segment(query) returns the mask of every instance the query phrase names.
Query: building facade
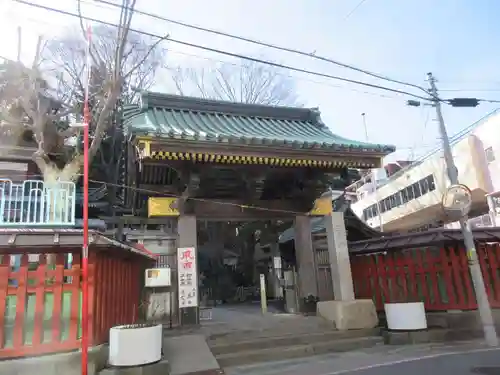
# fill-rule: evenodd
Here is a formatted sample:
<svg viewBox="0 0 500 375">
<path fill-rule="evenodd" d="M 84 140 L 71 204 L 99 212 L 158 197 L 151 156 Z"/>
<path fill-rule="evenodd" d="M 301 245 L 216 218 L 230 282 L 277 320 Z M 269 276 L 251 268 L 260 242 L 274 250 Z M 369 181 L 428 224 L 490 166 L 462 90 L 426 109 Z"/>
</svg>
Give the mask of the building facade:
<svg viewBox="0 0 500 375">
<path fill-rule="evenodd" d="M 350 208 L 371 227 L 386 232 L 416 230 L 423 227 L 436 226 L 456 227 L 458 223 L 449 223 L 441 207 L 441 203 L 444 192 L 450 184 L 442 151 L 438 149 L 425 157 L 404 167 L 389 177 L 380 170 L 351 185 L 348 190 L 356 196 L 355 201 Z M 479 226 L 494 225 L 500 213 L 498 202 L 500 195 L 500 139 L 496 135 L 500 126 L 500 111 L 497 110 L 471 126 L 462 133 L 452 139 L 452 151 L 459 175 L 459 182 L 468 186 L 472 193 L 471 225 Z"/>
</svg>

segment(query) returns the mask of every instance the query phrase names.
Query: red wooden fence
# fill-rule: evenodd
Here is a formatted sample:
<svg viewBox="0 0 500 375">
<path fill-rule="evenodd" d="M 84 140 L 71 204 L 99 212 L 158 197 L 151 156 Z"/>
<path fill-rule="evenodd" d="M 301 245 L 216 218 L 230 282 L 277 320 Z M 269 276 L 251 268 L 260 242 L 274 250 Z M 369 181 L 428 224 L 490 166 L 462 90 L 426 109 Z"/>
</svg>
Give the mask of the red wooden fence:
<svg viewBox="0 0 500 375">
<path fill-rule="evenodd" d="M 356 297 L 373 299 L 378 310 L 383 310 L 384 303 L 388 302 L 423 301 L 427 311 L 439 311 L 455 309 L 465 310 L 476 309 L 477 305 L 474 293 L 465 250 L 461 247 L 412 249 L 400 252 L 351 256 L 351 264 Z M 478 246 L 479 261 L 481 265 L 490 302 L 493 307 L 500 308 L 500 243 Z"/>
<path fill-rule="evenodd" d="M 81 274 L 79 249 L 57 253 L 51 256 L 44 254 L 37 255 L 25 253 L 21 254 L 16 266 L 14 255 L 2 253 L 0 261 L 0 358 L 9 358 L 34 355 L 78 349 L 80 345 L 81 313 Z M 125 252 L 89 251 L 89 345 L 97 345 L 107 341 L 109 328 L 116 325 L 133 323 L 137 320 L 141 294 L 140 285 L 145 262 Z M 69 253 L 73 257 L 69 263 Z"/>
</svg>

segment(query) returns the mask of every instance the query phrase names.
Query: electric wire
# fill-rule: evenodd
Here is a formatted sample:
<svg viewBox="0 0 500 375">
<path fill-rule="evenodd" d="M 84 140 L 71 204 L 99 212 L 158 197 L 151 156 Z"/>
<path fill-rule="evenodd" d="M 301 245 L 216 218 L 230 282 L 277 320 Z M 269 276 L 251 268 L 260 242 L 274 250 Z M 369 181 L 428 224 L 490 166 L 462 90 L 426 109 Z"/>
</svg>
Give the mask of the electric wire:
<svg viewBox="0 0 500 375">
<path fill-rule="evenodd" d="M 216 199 L 193 197 L 188 197 L 187 200 L 214 204 L 218 205 L 236 207 L 243 209 L 248 209 L 260 211 L 279 213 L 283 214 L 304 215 L 304 212 L 280 209 L 261 207 L 263 206 L 256 206 L 250 203 L 246 204 L 223 201 Z M 180 199 L 187 199 L 179 194 L 167 193 L 149 189 L 146 189 L 130 185 L 113 183 L 100 180 L 90 179 L 89 177 L 89 182 L 130 190 L 136 192 L 140 192 L 149 194 L 153 194 L 157 197 L 173 198 Z M 10 173 L 9 177 L 27 177 L 26 172 L 23 174 L 21 173 L 17 174 Z M 44 176 L 40 174 L 30 174 L 28 177 L 33 178 L 44 178 Z M 83 173 L 79 173 L 74 176 L 77 177 L 82 177 Z M 0 178 L 0 183 L 5 182 L 6 178 Z M 43 182 L 43 179 L 38 181 Z"/>
<path fill-rule="evenodd" d="M 366 1 L 367 0 L 361 0 L 344 18 L 343 21 L 345 21 L 349 19 Z"/>
<path fill-rule="evenodd" d="M 328 74 L 295 67 L 264 60 L 214 48 L 204 46 L 189 42 L 178 40 L 153 33 L 130 28 L 131 32 L 160 39 L 164 39 L 170 42 L 187 46 L 194 48 L 203 50 L 236 58 L 262 64 L 320 77 L 333 79 L 354 84 L 383 90 L 409 96 L 426 101 L 431 101 L 436 99 L 425 97 L 401 90 L 378 85 L 356 80 Z M 18 3 L 52 12 L 74 17 L 85 20 L 117 28 L 119 25 L 109 22 L 86 16 L 81 16 L 75 13 L 62 10 L 31 2 L 24 0 L 11 0 Z M 429 96 L 430 94 L 426 91 Z"/>
<path fill-rule="evenodd" d="M 327 82 L 322 82 L 297 75 L 294 75 L 277 70 L 275 73 L 278 75 L 296 80 L 303 81 L 334 88 L 343 89 L 367 95 L 375 96 L 383 98 L 400 100 L 400 98 L 396 96 L 391 96 L 374 92 L 364 91 L 350 87 Z M 243 69 L 244 65 L 233 62 L 213 58 L 175 50 L 166 47 L 167 52 L 198 59 L 215 62 Z M 28 17 L 27 20 L 36 24 L 40 24 L 48 26 L 55 26 L 56 24 Z M 111 35 L 100 33 L 92 32 L 101 38 L 112 38 Z M 139 46 L 140 42 L 128 41 L 127 43 L 132 46 Z M 164 66 L 163 68 L 167 70 L 176 70 L 172 67 Z M 5 58 L 3 59 L 10 60 Z"/>
<path fill-rule="evenodd" d="M 220 31 L 166 18 L 153 13 L 140 10 L 105 0 L 91 0 L 95 3 L 105 4 L 110 6 L 135 12 L 138 14 L 166 22 L 216 35 L 222 36 L 281 51 L 308 57 L 314 59 L 330 63 L 338 66 L 356 71 L 372 77 L 390 82 L 415 88 L 424 92 L 429 95 L 430 95 L 428 90 L 418 85 L 398 80 L 376 73 L 334 60 L 330 58 L 291 48 L 280 46 L 270 43 L 265 42 Z M 363 4 L 361 3 L 353 11 Z M 86 1 L 87 5 L 90 2 Z"/>
</svg>

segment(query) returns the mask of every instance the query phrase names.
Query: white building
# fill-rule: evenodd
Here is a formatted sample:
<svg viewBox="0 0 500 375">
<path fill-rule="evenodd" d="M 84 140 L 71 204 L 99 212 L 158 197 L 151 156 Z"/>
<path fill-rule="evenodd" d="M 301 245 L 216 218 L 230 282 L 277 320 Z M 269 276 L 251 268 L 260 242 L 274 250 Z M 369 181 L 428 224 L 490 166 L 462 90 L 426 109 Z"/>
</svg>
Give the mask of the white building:
<svg viewBox="0 0 500 375">
<path fill-rule="evenodd" d="M 456 227 L 457 223 L 448 223 L 441 207 L 441 202 L 445 189 L 450 185 L 443 156 L 442 150 L 435 151 L 388 177 L 384 175 L 384 170 L 378 170 L 348 188 L 351 192 L 356 191 L 357 201 L 352 204 L 351 209 L 370 226 L 386 232 L 412 230 L 431 225 L 445 225 L 449 227 Z M 472 193 L 473 203 L 470 215 L 472 224 L 486 226 L 500 224 L 500 205 L 496 204 L 500 196 L 500 110 L 497 110 L 474 124 L 458 135 L 452 138 L 452 150 L 459 175 L 459 182 L 468 186 Z"/>
</svg>

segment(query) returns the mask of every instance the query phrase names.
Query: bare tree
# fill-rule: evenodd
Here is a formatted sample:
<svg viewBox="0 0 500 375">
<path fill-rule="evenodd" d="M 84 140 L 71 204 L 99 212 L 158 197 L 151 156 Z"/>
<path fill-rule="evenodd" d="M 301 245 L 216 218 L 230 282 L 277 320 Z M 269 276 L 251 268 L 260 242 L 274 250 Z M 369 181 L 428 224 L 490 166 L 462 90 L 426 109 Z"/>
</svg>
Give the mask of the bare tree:
<svg viewBox="0 0 500 375">
<path fill-rule="evenodd" d="M 57 96 L 65 98 L 75 89 L 80 94 L 72 98 L 80 101 L 84 91 L 83 73 L 86 65 L 86 58 L 87 42 L 84 36 L 77 29 L 65 36 L 47 42 L 42 51 L 42 68 L 53 72 L 54 86 Z M 130 31 L 128 35 L 121 60 L 123 72 L 131 72 L 124 81 L 124 87 L 122 87 L 121 98 L 126 102 L 133 101 L 137 90 L 148 90 L 154 82 L 156 73 L 165 59 L 166 51 L 158 46 L 157 39 Z M 94 53 L 99 59 L 99 63 L 104 65 L 109 69 L 113 66 L 116 58 L 115 53 L 119 42 L 116 29 L 106 25 L 100 25 L 92 29 L 92 46 Z M 96 92 L 96 86 L 100 86 L 105 77 L 93 77 L 96 81 L 90 89 Z"/>
<path fill-rule="evenodd" d="M 51 70 L 44 72 L 43 67 L 48 60 L 36 58 L 32 67 L 28 68 L 17 62 L 10 62 L 1 73 L 0 84 L 0 104 L 2 104 L 2 125 L 12 128 L 26 128 L 33 132 L 34 138 L 38 146 L 33 158 L 48 184 L 58 181 L 73 181 L 78 178 L 83 162 L 83 157 L 77 148 L 69 153 L 65 153 L 68 139 L 75 136 L 77 127 L 67 126 L 72 122 L 79 121 L 82 108 L 82 95 L 85 85 L 83 75 L 85 67 L 87 36 L 81 17 L 82 38 L 70 43 L 52 42 L 47 44 L 48 55 L 53 57 Z M 110 118 L 119 98 L 123 92 L 129 93 L 132 85 L 145 86 L 151 82 L 155 68 L 150 58 L 163 38 L 151 43 L 139 43 L 137 37 L 130 30 L 136 0 L 122 0 L 122 4 L 118 26 L 115 30 L 99 28 L 98 36 L 89 46 L 91 62 L 90 78 L 91 82 L 90 99 L 93 114 L 91 124 L 92 138 L 89 150 L 89 162 L 95 157 L 109 127 L 112 122 Z M 54 58 L 59 52 L 59 59 Z"/>
<path fill-rule="evenodd" d="M 275 105 L 286 105 L 290 106 L 297 105 L 298 96 L 296 92 L 293 78 L 281 72 L 278 68 L 242 59 L 238 64 L 218 63 L 214 67 L 197 69 L 179 67 L 173 70 L 172 78 L 178 93 L 184 95 L 198 96 L 208 99 L 215 99 L 252 104 Z"/>
</svg>

